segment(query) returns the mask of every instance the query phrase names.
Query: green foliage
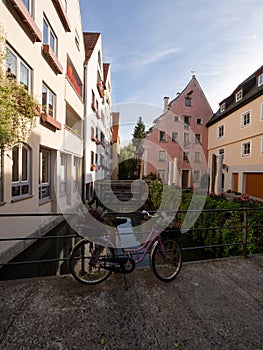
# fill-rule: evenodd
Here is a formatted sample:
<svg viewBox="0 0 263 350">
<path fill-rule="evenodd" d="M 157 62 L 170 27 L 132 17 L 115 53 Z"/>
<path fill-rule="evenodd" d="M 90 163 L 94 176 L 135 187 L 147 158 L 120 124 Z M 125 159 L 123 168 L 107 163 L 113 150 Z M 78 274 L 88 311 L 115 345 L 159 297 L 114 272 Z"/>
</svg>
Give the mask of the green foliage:
<svg viewBox="0 0 263 350">
<path fill-rule="evenodd" d="M 121 147 L 120 154 L 119 175 L 119 179 L 128 180 L 133 179 L 134 177 L 134 172 L 136 165 L 135 153 L 136 147 L 131 143 L 130 143 L 122 148 Z"/>
<path fill-rule="evenodd" d="M 190 239 L 194 245 L 205 245 L 207 246 L 225 244 L 225 247 L 211 248 L 207 248 L 214 256 L 218 257 L 234 255 L 241 255 L 243 247 L 242 247 L 244 228 L 243 226 L 244 222 L 244 202 L 240 200 L 229 201 L 223 196 L 207 196 L 203 210 L 191 230 L 185 233 L 184 237 Z M 150 193 L 152 206 L 156 211 L 160 206 L 164 197 L 165 199 L 165 211 L 175 207 L 175 201 L 180 200 L 179 210 L 187 211 L 191 203 L 193 194 L 191 190 L 182 190 L 181 197 L 179 195 L 180 189 L 176 189 L 172 187 L 163 185 L 158 181 L 152 181 Z M 262 246 L 253 243 L 263 241 L 263 210 L 248 210 L 247 223 L 247 250 L 248 254 L 262 252 Z M 178 212 L 171 226 L 173 229 L 180 228 L 185 218 L 186 212 Z M 262 207 L 262 204 L 253 201 L 249 201 L 245 202 L 246 208 Z M 195 201 L 198 207 L 199 197 L 202 202 L 203 196 L 195 193 Z"/>
<path fill-rule="evenodd" d="M 145 134 L 145 125 L 142 119 L 142 117 L 139 117 L 138 121 L 134 129 L 132 143 L 137 149 L 141 144 L 141 140 L 144 138 Z"/>
<path fill-rule="evenodd" d="M 38 105 L 34 98 L 29 94 L 22 84 L 18 84 L 14 79 L 8 77 L 4 71 L 5 63 L 5 57 L 4 53 L 5 41 L 3 34 L 0 32 L 0 68 L 0 92 L 0 116 L 1 120 L 0 127 L 0 141 L 1 147 L 11 147 L 17 143 L 25 140 L 32 130 L 35 124 L 36 112 Z"/>
</svg>

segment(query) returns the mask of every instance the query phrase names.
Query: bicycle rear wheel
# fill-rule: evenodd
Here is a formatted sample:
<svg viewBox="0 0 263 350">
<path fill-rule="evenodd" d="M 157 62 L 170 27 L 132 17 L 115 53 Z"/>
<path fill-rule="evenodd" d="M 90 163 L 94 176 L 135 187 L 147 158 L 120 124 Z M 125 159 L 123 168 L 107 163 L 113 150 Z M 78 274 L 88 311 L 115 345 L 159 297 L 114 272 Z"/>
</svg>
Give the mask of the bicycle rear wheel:
<svg viewBox="0 0 263 350">
<path fill-rule="evenodd" d="M 114 251 L 112 248 L 102 247 L 85 239 L 82 240 L 74 246 L 69 259 L 70 270 L 74 278 L 81 283 L 88 285 L 92 285 L 100 283 L 104 281 L 109 277 L 112 272 L 107 269 L 108 261 L 104 258 L 110 258 L 114 257 Z"/>
<path fill-rule="evenodd" d="M 151 251 L 150 260 L 151 268 L 156 277 L 162 281 L 168 282 L 174 279 L 180 271 L 182 263 L 182 253 L 181 248 L 179 244 L 175 239 L 171 238 L 166 239 L 158 240 L 154 245 Z"/>
</svg>

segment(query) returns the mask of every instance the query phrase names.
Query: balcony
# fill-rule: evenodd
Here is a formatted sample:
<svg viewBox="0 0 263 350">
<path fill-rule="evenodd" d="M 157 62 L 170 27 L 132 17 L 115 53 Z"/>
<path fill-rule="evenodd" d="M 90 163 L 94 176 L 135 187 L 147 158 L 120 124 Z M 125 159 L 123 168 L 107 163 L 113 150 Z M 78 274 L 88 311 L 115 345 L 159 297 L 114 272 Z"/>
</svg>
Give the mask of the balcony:
<svg viewBox="0 0 263 350">
<path fill-rule="evenodd" d="M 22 0 L 10 0 L 11 3 L 18 14 L 27 28 L 29 30 L 35 41 L 40 42 L 42 41 L 42 34 L 40 30 L 37 26 L 34 20 L 28 11 Z"/>
<path fill-rule="evenodd" d="M 69 126 L 65 125 L 64 128 L 64 150 L 68 152 L 73 153 L 81 157 L 83 154 L 83 140 L 81 136 L 76 131 L 76 130 L 71 129 Z"/>
<path fill-rule="evenodd" d="M 60 0 L 52 0 L 55 7 L 57 11 L 63 25 L 66 32 L 70 32 L 71 30 L 70 23 L 64 8 Z"/>
<path fill-rule="evenodd" d="M 46 126 L 53 131 L 60 130 L 62 129 L 61 123 L 59 122 L 54 118 L 48 114 L 42 112 L 40 118 L 42 125 Z"/>
<path fill-rule="evenodd" d="M 48 44 L 43 44 L 42 49 L 43 54 L 45 58 L 49 64 L 56 74 L 62 74 L 63 72 L 63 68 L 58 59 L 51 48 Z"/>
</svg>

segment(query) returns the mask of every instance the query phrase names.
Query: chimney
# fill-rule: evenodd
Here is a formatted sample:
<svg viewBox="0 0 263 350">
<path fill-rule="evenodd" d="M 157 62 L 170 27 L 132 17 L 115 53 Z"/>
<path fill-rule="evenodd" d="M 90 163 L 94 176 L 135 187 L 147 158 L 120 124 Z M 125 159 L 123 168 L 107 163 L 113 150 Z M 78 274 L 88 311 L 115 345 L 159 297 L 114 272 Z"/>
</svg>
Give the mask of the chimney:
<svg viewBox="0 0 263 350">
<path fill-rule="evenodd" d="M 164 97 L 163 99 L 164 101 L 163 112 L 166 112 L 167 110 L 168 105 L 169 101 L 169 97 Z"/>
</svg>

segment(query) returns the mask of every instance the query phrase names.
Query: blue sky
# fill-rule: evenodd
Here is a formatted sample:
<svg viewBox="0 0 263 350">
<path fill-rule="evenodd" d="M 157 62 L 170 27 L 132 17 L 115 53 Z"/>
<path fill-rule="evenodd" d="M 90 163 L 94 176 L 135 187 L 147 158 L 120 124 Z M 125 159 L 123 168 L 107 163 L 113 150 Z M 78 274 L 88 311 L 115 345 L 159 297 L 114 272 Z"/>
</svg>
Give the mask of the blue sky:
<svg viewBox="0 0 263 350">
<path fill-rule="evenodd" d="M 226 97 L 245 79 L 263 64 L 263 26 L 262 22 L 263 6 L 263 0 L 223 0 L 217 1 L 202 0 L 80 0 L 82 16 L 83 31 L 102 32 L 103 54 L 103 61 L 111 63 L 113 91 L 113 109 L 121 111 L 121 123 L 136 123 L 140 115 L 148 126 L 161 112 L 164 96 L 169 96 L 172 100 L 178 91 L 182 91 L 191 78 L 193 70 L 214 112 L 218 109 L 218 104 Z"/>
</svg>

